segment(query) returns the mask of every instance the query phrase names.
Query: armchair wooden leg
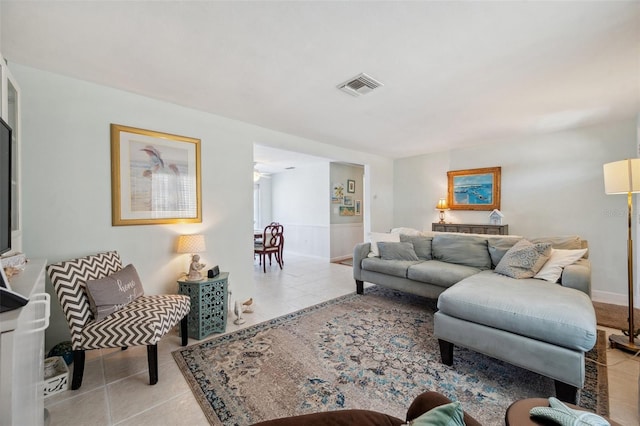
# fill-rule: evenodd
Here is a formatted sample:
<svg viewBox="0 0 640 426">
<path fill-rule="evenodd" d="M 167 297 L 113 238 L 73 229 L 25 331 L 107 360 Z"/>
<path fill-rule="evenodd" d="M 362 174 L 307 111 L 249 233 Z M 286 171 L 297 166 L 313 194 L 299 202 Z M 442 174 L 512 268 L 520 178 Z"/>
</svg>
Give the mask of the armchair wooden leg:
<svg viewBox="0 0 640 426">
<path fill-rule="evenodd" d="M 359 280 L 356 280 L 356 293 L 361 295 L 365 293 L 364 292 L 363 281 Z"/>
<path fill-rule="evenodd" d="M 181 342 L 182 346 L 186 346 L 188 342 L 188 315 L 186 315 L 182 318 L 181 323 Z"/>
<path fill-rule="evenodd" d="M 577 387 L 555 380 L 555 384 L 556 398 L 562 401 L 567 403 L 576 404 L 577 394 Z"/>
<path fill-rule="evenodd" d="M 440 350 L 442 363 L 449 366 L 453 365 L 453 352 L 454 346 L 452 343 L 439 339 L 438 339 Z"/>
<path fill-rule="evenodd" d="M 84 369 L 85 359 L 85 350 L 73 350 L 73 372 L 72 385 L 71 389 L 75 390 L 79 389 L 82 383 Z"/>
<path fill-rule="evenodd" d="M 157 349 L 157 345 L 147 345 L 148 366 L 149 372 L 149 377 L 150 385 L 155 385 L 158 380 L 158 362 Z"/>
</svg>

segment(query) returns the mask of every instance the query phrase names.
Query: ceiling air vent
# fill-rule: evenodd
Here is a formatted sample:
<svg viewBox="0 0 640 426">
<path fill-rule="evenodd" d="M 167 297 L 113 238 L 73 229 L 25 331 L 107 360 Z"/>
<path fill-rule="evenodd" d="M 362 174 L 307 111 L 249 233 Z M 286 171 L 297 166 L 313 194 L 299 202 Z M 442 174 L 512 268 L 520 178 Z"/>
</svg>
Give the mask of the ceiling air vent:
<svg viewBox="0 0 640 426">
<path fill-rule="evenodd" d="M 348 80 L 338 85 L 337 88 L 353 96 L 360 96 L 366 94 L 379 87 L 384 85 L 382 83 L 376 80 L 367 74 L 361 73 L 355 77 Z"/>
</svg>

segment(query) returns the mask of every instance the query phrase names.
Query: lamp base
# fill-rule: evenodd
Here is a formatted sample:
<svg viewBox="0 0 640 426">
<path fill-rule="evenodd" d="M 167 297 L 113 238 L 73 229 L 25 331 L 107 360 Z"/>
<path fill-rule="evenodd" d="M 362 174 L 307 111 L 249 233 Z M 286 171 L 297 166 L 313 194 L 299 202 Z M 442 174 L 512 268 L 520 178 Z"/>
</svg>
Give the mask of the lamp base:
<svg viewBox="0 0 640 426">
<path fill-rule="evenodd" d="M 609 339 L 611 346 L 611 348 L 615 349 L 619 349 L 631 352 L 636 352 L 640 351 L 640 341 L 634 339 L 633 343 L 630 342 L 628 336 L 620 335 L 610 335 Z"/>
</svg>

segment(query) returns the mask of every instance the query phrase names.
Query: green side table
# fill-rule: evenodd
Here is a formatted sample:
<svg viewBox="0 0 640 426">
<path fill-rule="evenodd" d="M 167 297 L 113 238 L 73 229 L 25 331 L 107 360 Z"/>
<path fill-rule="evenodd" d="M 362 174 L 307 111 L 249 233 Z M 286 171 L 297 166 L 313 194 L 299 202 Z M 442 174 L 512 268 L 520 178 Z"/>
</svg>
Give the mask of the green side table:
<svg viewBox="0 0 640 426">
<path fill-rule="evenodd" d="M 212 333 L 220 333 L 225 332 L 227 319 L 228 281 L 228 272 L 222 272 L 214 278 L 206 278 L 201 281 L 178 281 L 180 294 L 189 296 L 191 301 L 191 307 L 188 317 L 188 336 L 192 338 L 200 340 Z"/>
</svg>

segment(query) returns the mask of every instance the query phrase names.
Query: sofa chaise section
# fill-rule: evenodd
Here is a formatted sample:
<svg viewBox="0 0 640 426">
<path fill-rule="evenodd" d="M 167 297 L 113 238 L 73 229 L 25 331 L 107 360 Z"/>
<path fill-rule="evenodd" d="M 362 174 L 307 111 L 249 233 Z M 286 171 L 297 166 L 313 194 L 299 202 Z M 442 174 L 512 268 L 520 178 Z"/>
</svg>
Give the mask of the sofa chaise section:
<svg viewBox="0 0 640 426">
<path fill-rule="evenodd" d="M 589 296 L 581 291 L 538 279 L 513 280 L 488 270 L 462 281 L 441 294 L 438 300 L 438 310 L 434 316 L 434 334 L 439 340 L 442 359 L 445 364 L 453 365 L 453 345 L 465 347 L 549 377 L 555 380 L 557 397 L 566 401 L 575 401 L 577 389 L 583 387 L 585 374 L 584 365 L 584 354 L 592 348 L 596 341 L 596 323 L 594 310 Z M 486 274 L 493 274 L 490 280 L 484 279 Z"/>
</svg>

